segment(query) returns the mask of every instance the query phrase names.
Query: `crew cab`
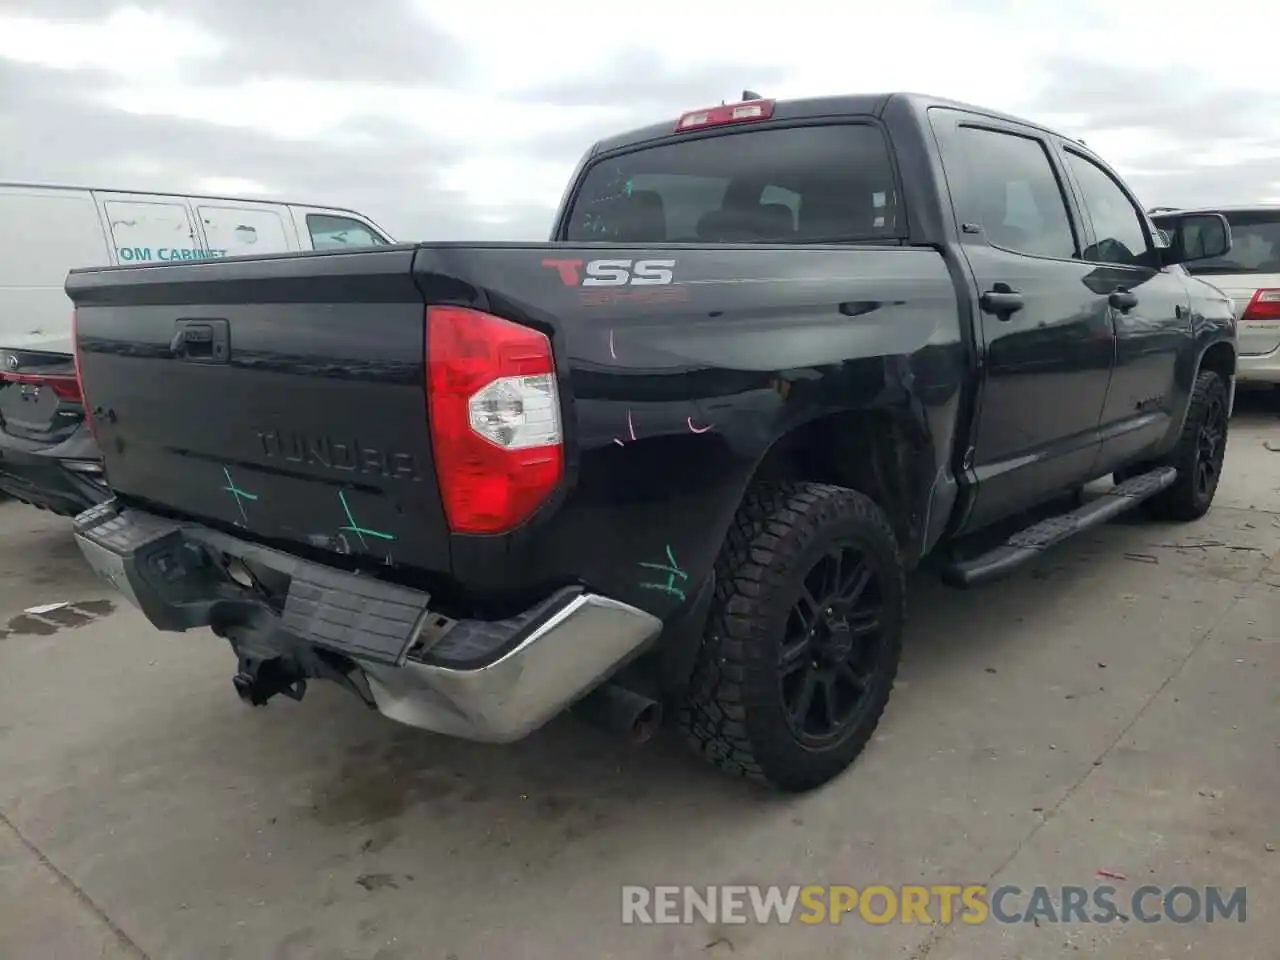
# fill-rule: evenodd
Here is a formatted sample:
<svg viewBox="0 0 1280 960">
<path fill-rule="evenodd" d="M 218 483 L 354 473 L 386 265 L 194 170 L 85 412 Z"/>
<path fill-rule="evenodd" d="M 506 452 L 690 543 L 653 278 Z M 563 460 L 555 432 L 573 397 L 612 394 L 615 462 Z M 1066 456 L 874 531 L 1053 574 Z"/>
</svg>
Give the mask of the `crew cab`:
<svg viewBox="0 0 1280 960">
<path fill-rule="evenodd" d="M 719 768 L 787 790 L 808 790 L 843 771 L 863 749 L 885 709 L 899 664 L 908 572 L 928 560 L 961 588 L 996 579 L 1065 538 L 1139 504 L 1162 519 L 1192 521 L 1209 510 L 1222 468 L 1237 356 L 1230 300 L 1175 265 L 1230 250 L 1230 226 L 1217 214 L 1170 215 L 1159 233 L 1122 180 L 1083 144 L 1023 120 L 938 98 L 895 94 L 780 101 L 756 98 L 691 113 L 594 144 L 573 173 L 548 243 L 444 243 L 72 272 L 78 371 L 115 498 L 75 519 L 76 538 L 87 560 L 164 631 L 209 627 L 236 651 L 235 688 L 253 705 L 282 694 L 299 700 L 311 679 L 335 680 L 387 716 L 427 730 L 481 741 L 517 741 L 567 708 L 642 740 L 671 705 L 685 736 Z M 1094 499 L 1076 496 L 1087 483 L 1111 476 L 1116 483 Z"/>
</svg>

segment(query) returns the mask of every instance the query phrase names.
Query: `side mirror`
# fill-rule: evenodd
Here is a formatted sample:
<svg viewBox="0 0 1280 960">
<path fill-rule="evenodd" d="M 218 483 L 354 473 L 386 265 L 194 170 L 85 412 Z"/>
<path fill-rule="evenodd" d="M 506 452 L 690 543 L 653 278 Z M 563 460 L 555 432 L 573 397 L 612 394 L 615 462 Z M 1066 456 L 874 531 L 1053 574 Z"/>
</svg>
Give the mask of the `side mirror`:
<svg viewBox="0 0 1280 960">
<path fill-rule="evenodd" d="M 1169 237 L 1169 247 L 1160 252 L 1164 265 L 1169 265 L 1223 257 L 1232 249 L 1231 229 L 1225 215 L 1213 213 L 1196 213 L 1178 214 L 1174 213 L 1151 216 L 1153 223 Z"/>
</svg>

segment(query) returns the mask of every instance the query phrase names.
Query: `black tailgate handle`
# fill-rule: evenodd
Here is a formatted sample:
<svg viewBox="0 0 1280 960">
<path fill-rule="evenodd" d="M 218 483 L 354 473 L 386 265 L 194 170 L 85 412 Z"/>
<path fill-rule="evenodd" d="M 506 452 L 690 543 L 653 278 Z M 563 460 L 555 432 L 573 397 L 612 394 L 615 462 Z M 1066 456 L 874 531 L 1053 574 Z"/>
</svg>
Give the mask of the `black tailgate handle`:
<svg viewBox="0 0 1280 960">
<path fill-rule="evenodd" d="M 180 360 L 204 363 L 227 363 L 229 355 L 229 325 L 226 319 L 210 319 L 206 320 L 180 319 L 175 322 L 175 331 L 169 346 L 170 355 Z"/>
</svg>

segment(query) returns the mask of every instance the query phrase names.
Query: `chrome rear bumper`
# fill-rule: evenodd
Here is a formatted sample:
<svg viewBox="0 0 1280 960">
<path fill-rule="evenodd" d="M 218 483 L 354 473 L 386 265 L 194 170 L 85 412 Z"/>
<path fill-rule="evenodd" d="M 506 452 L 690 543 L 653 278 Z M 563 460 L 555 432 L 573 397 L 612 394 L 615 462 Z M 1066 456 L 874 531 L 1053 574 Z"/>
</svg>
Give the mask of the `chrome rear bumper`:
<svg viewBox="0 0 1280 960">
<path fill-rule="evenodd" d="M 373 705 L 383 714 L 405 724 L 460 738 L 507 743 L 528 735 L 598 685 L 658 638 L 662 621 L 641 609 L 576 587 L 562 590 L 521 614 L 501 621 L 451 620 L 430 609 L 430 594 L 309 561 L 194 524 L 182 524 L 133 509 L 122 509 L 112 501 L 79 514 L 74 525 L 77 544 L 94 570 L 138 607 L 158 629 L 179 631 L 216 625 L 238 651 L 251 648 L 257 660 L 279 658 L 309 676 L 329 676 L 333 671 L 305 672 L 319 663 L 314 648 L 336 654 L 363 678 Z M 289 577 L 282 610 L 230 577 L 225 568 L 229 558 Z"/>
<path fill-rule="evenodd" d="M 603 681 L 659 634 L 662 622 L 648 613 L 600 595 L 583 593 L 543 621 L 518 645 L 492 662 L 468 670 L 410 660 L 400 667 L 368 663 L 362 665 L 380 713 L 412 726 L 468 739 L 506 743 L 528 735 Z"/>
</svg>

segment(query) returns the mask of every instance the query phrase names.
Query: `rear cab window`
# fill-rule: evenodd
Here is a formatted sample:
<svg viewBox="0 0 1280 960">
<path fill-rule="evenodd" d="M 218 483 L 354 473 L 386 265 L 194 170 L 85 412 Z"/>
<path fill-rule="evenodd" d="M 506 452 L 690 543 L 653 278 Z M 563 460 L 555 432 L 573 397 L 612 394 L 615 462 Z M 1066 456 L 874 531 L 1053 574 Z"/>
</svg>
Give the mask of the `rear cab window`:
<svg viewBox="0 0 1280 960">
<path fill-rule="evenodd" d="M 1280 273 L 1280 208 L 1272 210 L 1226 212 L 1225 215 L 1231 227 L 1232 249 L 1223 257 L 1188 262 L 1185 267 L 1193 275 L 1270 274 Z M 1187 244 L 1194 249 L 1196 238 L 1193 230 L 1188 230 Z"/>
<path fill-rule="evenodd" d="M 903 217 L 898 202 L 888 143 L 879 127 L 868 123 L 846 122 L 750 130 L 727 130 L 710 135 L 656 144 L 599 160 L 586 170 L 568 216 L 565 239 L 570 242 L 665 243 L 809 243 L 890 240 L 903 236 Z"/>
</svg>

